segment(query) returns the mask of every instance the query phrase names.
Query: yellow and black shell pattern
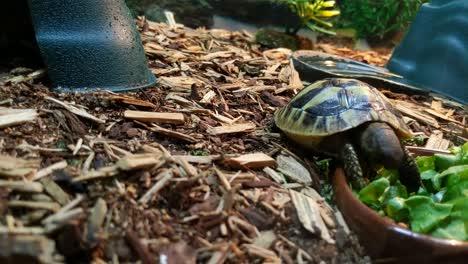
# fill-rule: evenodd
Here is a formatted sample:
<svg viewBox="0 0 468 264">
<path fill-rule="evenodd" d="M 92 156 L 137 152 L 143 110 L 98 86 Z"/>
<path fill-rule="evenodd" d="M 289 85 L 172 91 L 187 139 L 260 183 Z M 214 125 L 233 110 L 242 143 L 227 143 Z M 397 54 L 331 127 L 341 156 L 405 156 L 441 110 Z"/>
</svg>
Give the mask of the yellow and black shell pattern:
<svg viewBox="0 0 468 264">
<path fill-rule="evenodd" d="M 388 123 L 395 131 L 400 138 L 407 138 L 411 137 L 411 133 L 404 122 L 400 113 L 394 108 L 389 100 L 380 92 L 375 88 L 361 81 L 355 79 L 335 78 L 331 78 L 318 81 L 305 88 L 296 95 L 288 104 L 281 108 L 276 112 L 274 117 L 276 126 L 284 132 L 289 137 L 295 141 L 313 147 L 317 144 L 325 137 L 351 129 L 367 122 L 376 121 Z"/>
</svg>

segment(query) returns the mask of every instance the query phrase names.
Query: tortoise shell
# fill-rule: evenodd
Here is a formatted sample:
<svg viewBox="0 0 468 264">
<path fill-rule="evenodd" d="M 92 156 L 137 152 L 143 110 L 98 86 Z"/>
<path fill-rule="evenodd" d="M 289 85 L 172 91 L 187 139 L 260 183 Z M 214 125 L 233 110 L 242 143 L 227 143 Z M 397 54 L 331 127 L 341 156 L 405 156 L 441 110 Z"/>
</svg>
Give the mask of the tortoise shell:
<svg viewBox="0 0 468 264">
<path fill-rule="evenodd" d="M 374 121 L 387 123 L 392 127 L 400 138 L 407 138 L 411 137 L 411 133 L 404 122 L 400 113 L 394 108 L 389 100 L 380 92 L 375 88 L 361 81 L 353 79 L 335 78 L 329 78 L 314 83 L 300 91 L 288 104 L 278 110 L 275 114 L 274 118 L 276 126 L 284 132 L 291 139 L 307 147 L 316 147 L 318 143 L 328 136 L 335 135 L 340 133 L 357 127 L 365 123 Z"/>
</svg>

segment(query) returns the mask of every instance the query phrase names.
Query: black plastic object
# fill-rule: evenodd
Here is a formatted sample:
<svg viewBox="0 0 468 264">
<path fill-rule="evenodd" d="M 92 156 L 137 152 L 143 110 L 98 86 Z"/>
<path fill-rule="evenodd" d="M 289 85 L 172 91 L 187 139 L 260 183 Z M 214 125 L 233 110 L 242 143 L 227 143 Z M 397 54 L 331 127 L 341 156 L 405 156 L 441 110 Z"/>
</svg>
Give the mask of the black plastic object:
<svg viewBox="0 0 468 264">
<path fill-rule="evenodd" d="M 384 86 L 396 92 L 401 92 L 417 94 L 426 94 L 429 92 L 423 89 L 416 84 L 402 77 L 391 72 L 385 68 L 374 66 L 339 56 L 325 53 L 307 50 L 301 50 L 293 53 L 292 58 L 295 68 L 299 72 L 301 79 L 305 80 L 309 82 L 314 82 L 321 79 L 335 77 L 352 78 L 360 80 L 375 86 Z"/>
<path fill-rule="evenodd" d="M 149 71 L 141 40 L 128 8 L 123 0 L 29 0 L 29 6 L 37 42 L 54 88 L 60 91 L 80 92 L 99 89 L 118 92 L 137 89 L 153 85 L 156 81 L 155 76 Z"/>
<path fill-rule="evenodd" d="M 393 72 L 399 74 L 432 90 L 461 102 L 466 105 L 468 101 L 468 0 L 433 0 L 421 7 L 411 25 L 408 32 L 401 43 L 395 50 L 386 67 Z"/>
</svg>

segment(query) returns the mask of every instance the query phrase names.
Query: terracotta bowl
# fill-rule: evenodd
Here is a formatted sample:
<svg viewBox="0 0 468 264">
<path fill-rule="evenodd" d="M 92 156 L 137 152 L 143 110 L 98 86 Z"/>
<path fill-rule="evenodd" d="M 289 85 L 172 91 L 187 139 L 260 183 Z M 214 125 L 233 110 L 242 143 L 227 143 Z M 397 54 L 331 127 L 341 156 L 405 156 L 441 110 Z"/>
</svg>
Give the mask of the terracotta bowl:
<svg viewBox="0 0 468 264">
<path fill-rule="evenodd" d="M 453 240 L 440 239 L 421 234 L 416 233 L 399 226 L 389 218 L 383 217 L 359 201 L 352 192 L 347 182 L 344 172 L 342 168 L 337 168 L 333 180 L 333 186 L 336 202 L 350 228 L 357 234 L 361 243 L 366 249 L 368 254 L 379 263 L 468 263 L 468 242 L 464 242 Z"/>
</svg>

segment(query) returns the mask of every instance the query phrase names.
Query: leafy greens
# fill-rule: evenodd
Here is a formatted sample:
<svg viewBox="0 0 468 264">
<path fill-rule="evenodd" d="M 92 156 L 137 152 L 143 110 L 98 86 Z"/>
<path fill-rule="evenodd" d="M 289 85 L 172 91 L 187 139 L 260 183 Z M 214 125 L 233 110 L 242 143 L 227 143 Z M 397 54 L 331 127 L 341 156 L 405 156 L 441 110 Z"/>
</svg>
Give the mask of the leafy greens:
<svg viewBox="0 0 468 264">
<path fill-rule="evenodd" d="M 382 169 L 378 172 L 378 177 L 356 194 L 361 201 L 381 214 L 389 217 L 398 222 L 408 223 L 412 231 L 430 235 L 434 237 L 468 241 L 468 142 L 465 145 L 451 148 L 452 155 L 435 154 L 431 156 L 416 157 L 416 161 L 424 186 L 419 189 L 417 193 L 408 194 L 405 187 L 399 181 L 398 171 Z"/>
</svg>

